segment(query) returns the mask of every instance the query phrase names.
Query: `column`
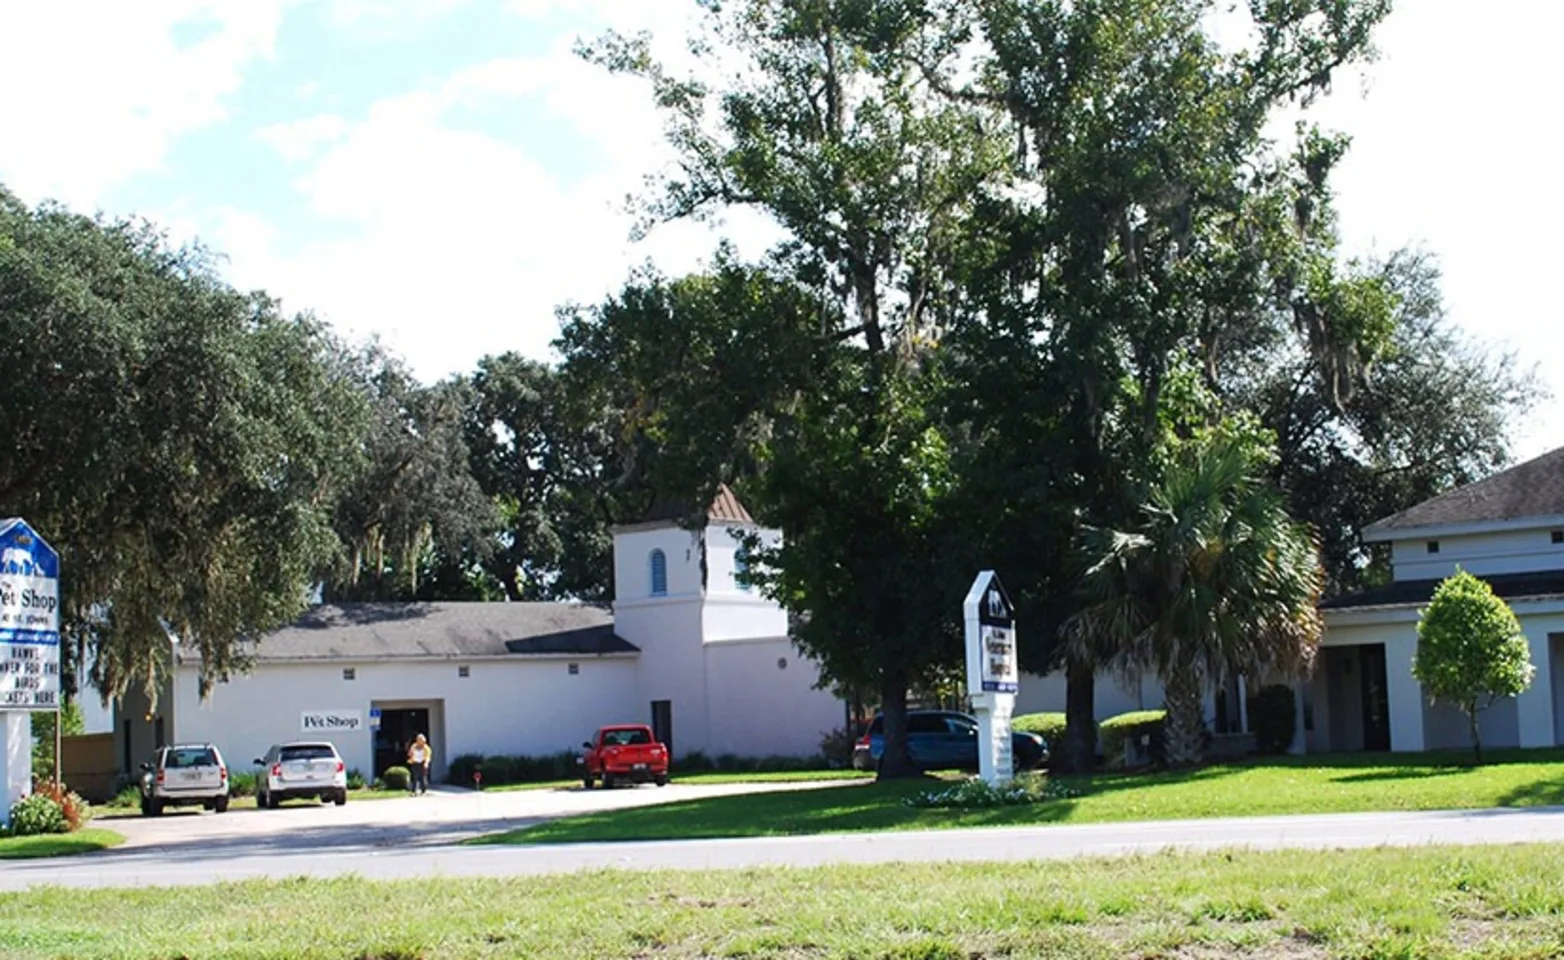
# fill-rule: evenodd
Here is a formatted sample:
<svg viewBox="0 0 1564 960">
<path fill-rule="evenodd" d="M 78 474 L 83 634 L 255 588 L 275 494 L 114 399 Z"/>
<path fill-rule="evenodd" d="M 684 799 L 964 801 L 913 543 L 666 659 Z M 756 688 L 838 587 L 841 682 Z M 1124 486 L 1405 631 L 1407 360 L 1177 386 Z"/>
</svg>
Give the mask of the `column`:
<svg viewBox="0 0 1564 960">
<path fill-rule="evenodd" d="M 1516 705 L 1519 733 L 1519 744 L 1522 748 L 1555 746 L 1555 732 L 1553 702 L 1553 666 L 1551 662 L 1550 634 L 1543 624 L 1532 623 L 1524 626 L 1530 650 L 1530 657 L 1535 671 L 1530 687 L 1518 696 Z"/>
<path fill-rule="evenodd" d="M 1295 700 L 1295 731 L 1293 740 L 1288 749 L 1288 754 L 1303 755 L 1307 752 L 1307 732 L 1305 728 L 1305 698 L 1308 685 L 1306 682 L 1294 682 L 1292 686 Z"/>
<path fill-rule="evenodd" d="M 1245 674 L 1239 674 L 1236 679 L 1237 697 L 1237 709 L 1239 724 L 1237 733 L 1249 733 L 1250 729 L 1247 714 L 1247 697 L 1246 678 Z"/>
<path fill-rule="evenodd" d="M 1385 644 L 1386 674 L 1391 750 L 1397 752 L 1421 751 L 1425 749 L 1424 724 L 1424 696 L 1420 685 L 1412 675 L 1411 669 L 1417 642 L 1414 626 L 1397 626 L 1397 634 L 1387 637 Z"/>
<path fill-rule="evenodd" d="M 18 800 L 31 792 L 31 713 L 20 711 L 2 711 L 0 715 L 0 800 L 4 805 L 0 809 L 0 822 L 8 821 L 10 808 Z"/>
</svg>

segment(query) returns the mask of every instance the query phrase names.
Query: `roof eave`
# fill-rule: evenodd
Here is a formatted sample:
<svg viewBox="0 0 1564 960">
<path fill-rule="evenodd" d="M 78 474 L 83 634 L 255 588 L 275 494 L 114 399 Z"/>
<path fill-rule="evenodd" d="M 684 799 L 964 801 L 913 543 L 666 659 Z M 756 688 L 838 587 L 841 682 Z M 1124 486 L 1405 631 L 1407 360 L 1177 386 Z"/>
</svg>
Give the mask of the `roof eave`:
<svg viewBox="0 0 1564 960">
<path fill-rule="evenodd" d="M 1502 532 L 1516 530 L 1564 527 L 1564 514 L 1550 514 L 1503 519 L 1400 527 L 1385 526 L 1397 518 L 1393 517 L 1382 520 L 1363 528 L 1360 538 L 1366 543 L 1389 542 L 1400 540 L 1430 539 L 1439 537 Z"/>
</svg>

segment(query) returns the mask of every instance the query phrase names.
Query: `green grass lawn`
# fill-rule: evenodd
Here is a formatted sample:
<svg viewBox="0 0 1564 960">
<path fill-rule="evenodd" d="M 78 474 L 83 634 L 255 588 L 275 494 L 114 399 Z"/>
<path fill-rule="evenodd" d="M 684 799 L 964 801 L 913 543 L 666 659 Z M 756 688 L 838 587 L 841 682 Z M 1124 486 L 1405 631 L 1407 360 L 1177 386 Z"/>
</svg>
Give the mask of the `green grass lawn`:
<svg viewBox="0 0 1564 960">
<path fill-rule="evenodd" d="M 0 859 L 28 859 L 71 855 L 101 850 L 124 843 L 125 837 L 110 830 L 89 828 L 73 833 L 0 838 Z"/>
<path fill-rule="evenodd" d="M 711 771 L 684 773 L 676 772 L 671 775 L 670 781 L 683 784 L 709 784 L 785 782 L 810 782 L 834 780 L 873 780 L 873 773 L 847 769 L 832 770 L 816 770 L 769 772 Z M 581 778 L 514 784 L 484 788 L 485 792 L 502 792 L 526 790 L 570 788 L 581 784 Z"/>
<path fill-rule="evenodd" d="M 1247 955 L 1287 958 L 1539 958 L 1559 955 L 1564 933 L 1564 847 L 1517 847 L 1170 855 L 1051 864 L 941 864 L 671 873 L 608 871 L 556 877 L 469 880 L 446 878 L 387 883 L 354 879 L 258 881 L 195 888 L 103 890 L 41 889 L 0 896 L 0 955 L 19 960 L 66 957 L 165 958 L 369 958 L 375 960 L 524 957 L 942 960 L 1139 957 L 1220 959 Z"/>
<path fill-rule="evenodd" d="M 1256 760 L 1173 773 L 1101 774 L 1089 777 L 1060 777 L 1081 796 L 1036 805 L 965 811 L 911 808 L 902 799 L 936 785 L 927 780 L 856 784 L 834 789 L 710 798 L 566 818 L 527 829 L 479 838 L 474 843 L 520 843 L 786 835 L 836 832 L 1173 819 L 1363 811 L 1445 809 L 1564 804 L 1564 750 L 1499 751 L 1483 767 L 1471 767 L 1466 754 L 1364 755 Z"/>
</svg>

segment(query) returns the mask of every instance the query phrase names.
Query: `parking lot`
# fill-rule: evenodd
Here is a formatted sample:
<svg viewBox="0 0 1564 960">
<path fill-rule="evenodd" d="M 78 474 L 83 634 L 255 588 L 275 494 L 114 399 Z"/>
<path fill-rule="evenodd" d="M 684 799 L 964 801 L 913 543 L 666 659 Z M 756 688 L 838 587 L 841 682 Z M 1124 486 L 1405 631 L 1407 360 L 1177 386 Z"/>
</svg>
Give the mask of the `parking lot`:
<svg viewBox="0 0 1564 960">
<path fill-rule="evenodd" d="M 645 786 L 589 791 L 579 787 L 479 792 L 442 786 L 419 798 L 350 801 L 343 807 L 306 801 L 287 804 L 276 810 L 245 809 L 216 814 L 194 808 L 172 809 L 160 817 L 117 817 L 97 823 L 127 836 L 123 849 L 146 851 L 161 849 L 209 856 L 223 852 L 319 851 L 450 844 L 481 834 L 520 827 L 563 816 L 723 795 L 803 789 L 838 788 L 865 781 L 846 780 L 785 783 L 745 783 L 692 786 L 675 782 L 663 788 Z"/>
</svg>

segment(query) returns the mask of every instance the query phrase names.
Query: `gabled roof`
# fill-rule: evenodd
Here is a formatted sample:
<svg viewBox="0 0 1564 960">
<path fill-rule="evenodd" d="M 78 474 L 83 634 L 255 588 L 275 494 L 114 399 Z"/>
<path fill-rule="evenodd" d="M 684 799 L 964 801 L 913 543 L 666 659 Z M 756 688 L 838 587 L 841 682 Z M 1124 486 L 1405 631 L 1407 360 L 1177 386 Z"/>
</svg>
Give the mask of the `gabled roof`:
<svg viewBox="0 0 1564 960">
<path fill-rule="evenodd" d="M 753 525 L 755 521 L 727 484 L 721 484 L 706 512 L 708 523 L 731 523 Z M 645 522 L 675 522 L 686 520 L 693 512 L 686 501 L 662 500 L 654 504 Z"/>
<path fill-rule="evenodd" d="M 255 648 L 256 661 L 343 661 L 578 654 L 583 656 L 634 653 L 639 649 L 615 635 L 612 613 L 605 607 L 585 604 L 545 603 L 434 602 L 430 603 L 350 603 L 317 605 L 292 624 L 262 638 Z"/>
<path fill-rule="evenodd" d="M 1514 521 L 1532 517 L 1543 518 L 1564 516 L 1564 446 L 1477 482 L 1460 487 L 1369 525 L 1363 532 L 1364 540 L 1392 540 L 1395 532 L 1428 528 Z"/>
<path fill-rule="evenodd" d="M 1442 580 L 1398 581 L 1356 593 L 1333 598 L 1320 604 L 1322 610 L 1342 610 L 1372 607 L 1402 607 L 1427 605 Z M 1564 595 L 1564 571 L 1545 571 L 1541 572 L 1495 575 L 1481 577 L 1492 587 L 1496 595 L 1508 601 L 1559 597 Z"/>
</svg>

